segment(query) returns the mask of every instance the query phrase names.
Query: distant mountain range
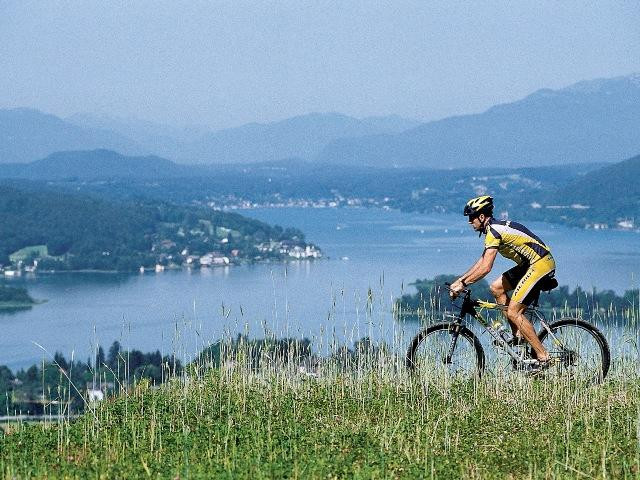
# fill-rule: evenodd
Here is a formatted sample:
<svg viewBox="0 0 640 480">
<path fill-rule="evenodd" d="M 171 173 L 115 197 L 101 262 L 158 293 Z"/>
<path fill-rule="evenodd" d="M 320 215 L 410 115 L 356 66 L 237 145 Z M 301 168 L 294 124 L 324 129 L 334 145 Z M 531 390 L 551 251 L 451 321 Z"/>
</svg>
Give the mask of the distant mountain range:
<svg viewBox="0 0 640 480">
<path fill-rule="evenodd" d="M 481 114 L 458 116 L 427 123 L 398 134 L 338 139 L 326 147 L 316 159 L 322 163 L 413 166 L 433 167 L 437 166 L 464 167 L 492 166 L 501 167 L 553 165 L 580 162 L 611 162 L 637 154 L 640 148 L 640 74 L 624 77 L 584 82 L 559 90 L 540 90 L 517 102 L 495 106 Z"/>
<path fill-rule="evenodd" d="M 396 133 L 419 125 L 418 121 L 392 116 L 359 119 L 335 113 L 314 113 L 267 124 L 252 123 L 235 128 L 211 131 L 198 127 L 181 129 L 139 120 L 127 120 L 84 114 L 71 116 L 66 120 L 31 109 L 0 110 L 0 163 L 26 163 L 59 151 L 107 149 L 130 155 L 157 155 L 186 164 L 218 164 L 268 162 L 294 157 L 312 159 L 329 143 L 344 136 L 353 137 L 386 133 Z"/>
<path fill-rule="evenodd" d="M 92 194 L 114 200 L 149 198 L 181 204 L 207 204 L 219 206 L 236 206 L 247 203 L 278 204 L 320 202 L 325 204 L 387 206 L 409 211 L 456 211 L 469 197 L 485 192 L 496 196 L 503 208 L 519 218 L 542 220 L 584 226 L 598 223 L 613 226 L 629 219 L 636 226 L 640 215 L 640 155 L 614 164 L 577 164 L 557 166 L 518 168 L 477 168 L 444 169 L 343 166 L 328 168 L 296 158 L 274 162 L 219 165 L 182 165 L 156 156 L 126 156 L 107 150 L 59 152 L 37 161 L 25 164 L 0 164 L 0 178 L 3 184 L 38 190 L 46 185 L 68 191 Z"/>
<path fill-rule="evenodd" d="M 67 119 L 77 126 L 112 131 L 130 138 L 144 150 L 187 164 L 215 164 L 250 163 L 279 160 L 294 157 L 312 159 L 329 143 L 339 138 L 388 133 L 397 133 L 416 126 L 421 122 L 395 116 L 371 117 L 360 119 L 336 113 L 314 113 L 267 124 L 252 123 L 237 127 L 208 132 L 201 127 L 196 127 L 180 129 L 138 120 L 113 119 L 106 116 L 76 115 Z"/>
<path fill-rule="evenodd" d="M 132 140 L 113 131 L 88 127 L 79 127 L 63 120 L 53 115 L 45 114 L 36 110 L 19 108 L 19 109 L 0 110 L 0 163 L 26 162 L 40 159 L 54 152 L 66 150 L 86 150 L 102 148 L 118 151 L 125 154 L 140 154 L 144 151 Z"/>
<path fill-rule="evenodd" d="M 182 129 L 136 120 L 115 119 L 102 116 L 76 115 L 65 120 L 30 109 L 0 110 L 0 163 L 22 163 L 41 159 L 57 151 L 108 149 L 128 155 L 157 155 L 180 163 L 210 165 L 268 162 L 289 158 L 299 158 L 322 165 L 333 164 L 357 166 L 394 166 L 426 168 L 461 167 L 520 167 L 575 163 L 612 162 L 635 155 L 640 149 L 640 74 L 625 77 L 581 82 L 560 90 L 540 90 L 516 102 L 495 106 L 480 114 L 456 116 L 433 122 L 423 123 L 395 116 L 358 119 L 336 113 L 314 113 L 267 124 L 252 124 L 211 132 L 199 127 Z"/>
<path fill-rule="evenodd" d="M 330 142 L 343 137 L 355 137 L 386 133 L 396 133 L 415 126 L 417 122 L 398 117 L 379 117 L 359 119 L 335 113 L 321 114 L 315 113 L 268 124 L 253 123 L 236 128 L 222 130 L 205 135 L 198 141 L 184 145 L 181 160 L 190 163 L 246 163 L 278 160 L 291 157 L 299 157 L 305 159 L 312 159 Z"/>
<path fill-rule="evenodd" d="M 126 156 L 110 150 L 99 149 L 90 151 L 80 151 L 56 152 L 40 160 L 28 163 L 0 164 L 0 177 L 9 178 L 22 178 L 32 180 L 60 180 L 67 179 L 90 180 L 104 180 L 114 178 L 156 179 L 198 175 L 200 171 L 195 167 L 177 164 L 169 160 L 154 156 Z"/>
<path fill-rule="evenodd" d="M 111 150 L 98 149 L 83 151 L 66 151 L 53 153 L 42 159 L 26 163 L 0 163 L 0 179 L 22 179 L 40 181 L 54 181 L 73 182 L 82 181 L 97 182 L 116 179 L 123 180 L 158 180 L 192 178 L 210 178 L 216 176 L 237 177 L 241 175 L 250 175 L 264 179 L 273 172 L 296 176 L 308 174 L 310 164 L 299 158 L 285 159 L 273 162 L 263 162 L 251 164 L 192 165 L 179 164 L 167 159 L 152 155 L 140 156 L 127 156 Z"/>
</svg>

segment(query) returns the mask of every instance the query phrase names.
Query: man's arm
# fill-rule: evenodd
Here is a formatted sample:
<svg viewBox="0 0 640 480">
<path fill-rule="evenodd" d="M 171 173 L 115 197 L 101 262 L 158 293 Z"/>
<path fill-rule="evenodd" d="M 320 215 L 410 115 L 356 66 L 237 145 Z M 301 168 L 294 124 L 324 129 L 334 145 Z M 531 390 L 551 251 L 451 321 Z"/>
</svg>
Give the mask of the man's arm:
<svg viewBox="0 0 640 480">
<path fill-rule="evenodd" d="M 491 271 L 498 251 L 496 248 L 486 248 L 480 258 L 470 269 L 451 285 L 451 292 L 457 294 L 466 287 L 464 286 L 474 283 L 483 278 Z"/>
<path fill-rule="evenodd" d="M 471 267 L 455 281 L 463 281 L 467 283 L 465 279 L 470 275 L 481 265 L 483 260 L 483 256 L 481 256 L 473 265 L 472 267 Z"/>
</svg>

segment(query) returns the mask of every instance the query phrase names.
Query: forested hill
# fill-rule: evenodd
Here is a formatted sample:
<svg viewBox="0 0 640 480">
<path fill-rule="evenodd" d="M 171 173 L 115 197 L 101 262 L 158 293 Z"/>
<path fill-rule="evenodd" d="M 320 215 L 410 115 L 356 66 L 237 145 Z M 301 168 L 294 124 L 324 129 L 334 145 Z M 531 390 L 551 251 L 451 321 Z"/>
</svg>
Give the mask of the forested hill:
<svg viewBox="0 0 640 480">
<path fill-rule="evenodd" d="M 638 228 L 640 218 L 640 155 L 632 158 L 588 172 L 563 185 L 540 192 L 519 205 L 520 211 L 516 212 L 532 219 L 566 223 L 579 226 L 605 225 L 609 227 Z M 532 199 L 536 201 L 530 205 L 528 201 Z"/>
<path fill-rule="evenodd" d="M 622 218 L 627 217 L 634 217 L 640 221 L 640 155 L 627 160 L 590 172 L 554 193 L 550 199 L 560 203 L 577 203 L 589 206 L 590 214 L 599 216 L 606 215 L 611 215 Z"/>
<path fill-rule="evenodd" d="M 42 159 L 23 165 L 19 177 L 34 179 L 55 180 L 68 178 L 89 179 L 122 178 L 146 178 L 153 179 L 182 176 L 188 176 L 198 174 L 194 169 L 178 165 L 169 160 L 154 156 L 140 156 L 136 157 L 126 156 L 110 150 L 99 149 L 90 151 L 76 151 L 56 152 Z"/>
<path fill-rule="evenodd" d="M 205 166 L 181 165 L 164 158 L 153 156 L 133 156 L 123 155 L 115 151 L 103 149 L 90 150 L 64 151 L 53 153 L 44 158 L 28 163 L 0 163 L 0 178 L 4 178 L 70 182 L 77 181 L 96 181 L 121 179 L 146 181 L 173 178 L 185 178 L 212 177 L 218 173 L 218 169 L 209 168 Z"/>
<path fill-rule="evenodd" d="M 199 256 L 211 253 L 228 259 L 231 263 L 268 257 L 282 258 L 281 243 L 287 248 L 306 245 L 302 232 L 291 229 L 284 230 L 237 214 L 219 212 L 205 207 L 178 206 L 158 201 L 147 200 L 115 203 L 93 197 L 49 190 L 41 191 L 38 186 L 28 189 L 0 184 L 0 263 L 7 264 L 22 255 L 25 263 L 39 257 L 39 268 L 76 269 L 130 270 L 145 266 L 182 264 L 189 255 Z"/>
</svg>

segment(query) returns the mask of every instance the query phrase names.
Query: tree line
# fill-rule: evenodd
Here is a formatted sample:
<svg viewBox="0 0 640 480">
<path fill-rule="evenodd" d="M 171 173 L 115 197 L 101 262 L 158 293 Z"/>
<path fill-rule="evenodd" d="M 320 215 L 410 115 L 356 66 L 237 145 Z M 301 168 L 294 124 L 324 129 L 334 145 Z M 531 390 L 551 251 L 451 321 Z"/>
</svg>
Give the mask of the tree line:
<svg viewBox="0 0 640 480">
<path fill-rule="evenodd" d="M 85 361 L 69 360 L 61 353 L 56 352 L 51 360 L 14 372 L 6 366 L 0 366 L 0 414 L 13 415 L 18 413 L 29 414 L 55 413 L 78 412 L 84 410 L 87 400 L 87 389 L 100 390 L 107 394 L 119 392 L 139 380 L 146 379 L 157 385 L 161 384 L 171 377 L 182 372 L 183 366 L 180 360 L 173 355 L 162 355 L 159 351 L 144 353 L 136 349 L 124 350 L 119 342 L 115 340 L 106 353 L 102 347 L 98 347 L 95 357 Z"/>
<path fill-rule="evenodd" d="M 601 313 L 621 314 L 630 310 L 637 309 L 640 302 L 640 289 L 630 289 L 620 295 L 612 290 L 586 290 L 580 287 L 570 289 L 567 285 L 558 287 L 550 292 L 542 292 L 539 299 L 539 307 L 548 310 L 552 309 L 579 311 L 586 315 L 593 315 Z M 457 279 L 456 275 L 447 274 L 437 276 L 432 279 L 418 279 L 411 284 L 415 287 L 416 293 L 403 295 L 395 301 L 394 309 L 403 319 L 417 320 L 423 315 L 431 311 L 451 310 L 451 305 L 448 289 L 444 283 L 451 283 Z M 475 298 L 492 301 L 493 297 L 490 291 L 488 282 L 484 278 L 470 287 Z"/>
<path fill-rule="evenodd" d="M 84 411 L 89 401 L 88 390 L 100 390 L 107 396 L 122 393 L 141 380 L 145 380 L 156 386 L 184 373 L 193 374 L 198 370 L 217 369 L 238 364 L 255 372 L 268 368 L 292 368 L 312 372 L 326 365 L 342 370 L 372 366 L 390 351 L 384 342 L 376 343 L 366 336 L 350 346 L 344 345 L 336 346 L 327 358 L 314 353 L 310 339 L 282 338 L 252 339 L 239 333 L 235 338 L 218 341 L 201 351 L 194 360 L 185 366 L 173 355 L 162 355 L 159 351 L 144 353 L 138 350 L 124 350 L 119 342 L 115 340 L 106 353 L 102 347 L 98 347 L 94 358 L 84 361 L 68 360 L 59 352 L 55 353 L 53 359 L 13 373 L 7 366 L 0 366 L 0 383 L 1 415 L 57 413 L 78 413 Z"/>
</svg>

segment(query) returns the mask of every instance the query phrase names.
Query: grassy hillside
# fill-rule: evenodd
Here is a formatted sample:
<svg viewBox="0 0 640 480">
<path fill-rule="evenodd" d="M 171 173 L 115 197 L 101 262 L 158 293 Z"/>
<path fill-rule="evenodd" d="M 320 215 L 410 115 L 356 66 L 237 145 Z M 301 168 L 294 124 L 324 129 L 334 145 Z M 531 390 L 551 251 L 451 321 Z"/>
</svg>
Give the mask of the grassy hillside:
<svg viewBox="0 0 640 480">
<path fill-rule="evenodd" d="M 0 475 L 6 478 L 402 478 L 460 479 L 639 478 L 638 415 L 640 408 L 640 356 L 636 346 L 638 310 L 634 309 L 621 336 L 608 338 L 612 351 L 612 368 L 603 384 L 587 385 L 574 378 L 554 376 L 552 372 L 533 378 L 512 370 L 509 356 L 489 356 L 488 372 L 480 379 L 441 376 L 426 368 L 411 376 L 404 365 L 405 341 L 398 338 L 389 346 L 362 339 L 350 349 L 327 338 L 328 344 L 288 339 L 249 340 L 245 337 L 226 338 L 207 347 L 175 376 L 161 385 L 153 385 L 147 377 L 135 383 L 113 383 L 118 394 L 90 407 L 77 419 L 50 420 L 37 424 L 3 424 L 5 435 L 0 430 Z M 116 357 L 126 378 L 141 378 L 133 372 L 134 354 L 113 355 L 113 346 L 106 361 L 114 371 Z M 74 387 L 57 368 L 48 370 L 62 381 L 57 388 L 46 388 L 44 398 L 69 397 Z M 57 413 L 62 407 L 55 403 L 44 404 L 44 413 Z M 13 378 L 0 368 L 0 381 L 10 382 Z M 74 366 L 62 366 L 73 379 Z"/>
<path fill-rule="evenodd" d="M 257 373 L 234 365 L 153 389 L 144 381 L 128 393 L 108 401 L 77 420 L 10 426 L 6 435 L 0 435 L 0 471 L 5 478 L 431 478 L 446 479 L 473 478 L 639 478 L 637 415 L 640 405 L 640 379 L 619 374 L 604 385 L 589 388 L 522 378 L 510 379 L 491 376 L 479 382 L 450 383 L 424 378 L 412 381 L 390 364 L 371 369 L 361 365 L 343 373 L 327 371 L 315 378 L 288 369 Z"/>
</svg>

